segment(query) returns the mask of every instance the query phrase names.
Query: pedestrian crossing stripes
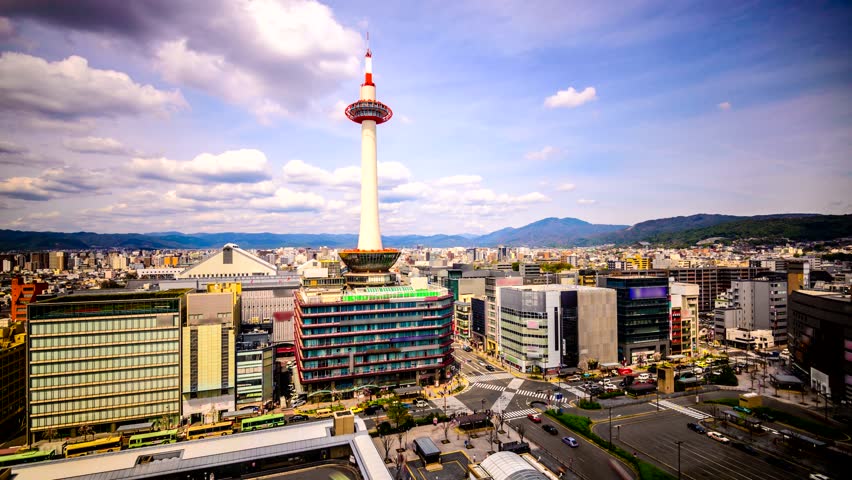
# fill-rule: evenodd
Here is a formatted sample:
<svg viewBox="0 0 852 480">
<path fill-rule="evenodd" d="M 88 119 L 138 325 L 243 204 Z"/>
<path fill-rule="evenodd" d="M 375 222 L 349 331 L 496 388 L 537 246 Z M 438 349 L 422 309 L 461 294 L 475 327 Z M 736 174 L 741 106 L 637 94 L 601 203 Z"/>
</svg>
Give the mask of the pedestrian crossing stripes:
<svg viewBox="0 0 852 480">
<path fill-rule="evenodd" d="M 517 411 L 507 412 L 503 414 L 505 420 L 510 420 L 518 418 L 525 417 L 529 414 L 536 413 L 541 413 L 537 410 L 532 408 L 528 408 L 530 409 L 525 409 Z"/>
<path fill-rule="evenodd" d="M 701 420 L 711 417 L 711 415 L 689 407 L 681 406 L 667 400 L 659 400 L 658 405 L 660 407 L 670 409 L 694 418 Z"/>
<path fill-rule="evenodd" d="M 506 388 L 505 386 L 491 384 L 483 383 L 473 383 L 473 386 L 478 388 L 482 388 L 491 390 L 503 392 Z"/>
<path fill-rule="evenodd" d="M 514 377 L 509 373 L 496 373 L 492 374 L 487 374 L 471 376 L 468 377 L 469 382 L 472 383 L 492 381 L 509 379 Z"/>
<path fill-rule="evenodd" d="M 544 392 L 536 392 L 525 390 L 517 390 L 516 393 L 524 396 L 542 399 L 547 399 L 549 395 L 550 395 L 550 398 L 555 400 L 555 394 L 550 394 Z"/>
</svg>

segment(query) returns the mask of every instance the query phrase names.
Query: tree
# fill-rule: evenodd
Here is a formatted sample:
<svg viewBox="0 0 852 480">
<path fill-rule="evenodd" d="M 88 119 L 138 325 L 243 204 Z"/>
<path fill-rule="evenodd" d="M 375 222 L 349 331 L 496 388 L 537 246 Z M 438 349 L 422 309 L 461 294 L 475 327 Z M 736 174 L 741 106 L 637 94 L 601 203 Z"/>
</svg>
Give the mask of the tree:
<svg viewBox="0 0 852 480">
<path fill-rule="evenodd" d="M 593 370 L 597 368 L 598 366 L 598 360 L 593 358 L 589 358 L 588 360 L 587 358 L 587 366 L 588 370 Z"/>
<path fill-rule="evenodd" d="M 404 440 L 405 434 L 406 436 L 407 431 L 403 429 L 400 429 L 397 433 L 398 446 L 398 450 L 405 450 L 406 446 L 405 447 L 406 443 Z"/>
<path fill-rule="evenodd" d="M 393 422 L 395 429 L 400 429 L 400 426 L 406 423 L 411 417 L 409 411 L 398 401 L 393 401 L 387 409 L 387 416 L 390 421 Z"/>
<path fill-rule="evenodd" d="M 445 440 L 444 444 L 445 443 L 449 443 L 448 434 L 450 429 L 452 425 L 451 421 L 448 419 L 443 422 L 441 429 L 442 428 L 444 434 Z"/>
<path fill-rule="evenodd" d="M 54 440 L 57 436 L 57 432 L 55 428 L 48 428 L 43 434 L 43 438 L 48 441 L 50 441 Z"/>
<path fill-rule="evenodd" d="M 79 432 L 83 437 L 84 441 L 86 440 L 88 435 L 92 434 L 94 438 L 94 432 L 92 428 L 89 424 L 83 424 L 83 425 L 79 427 Z"/>
<path fill-rule="evenodd" d="M 381 445 L 384 451 L 384 461 L 387 463 L 389 460 L 389 453 L 393 445 L 393 437 L 390 435 L 381 435 L 380 438 Z"/>
</svg>

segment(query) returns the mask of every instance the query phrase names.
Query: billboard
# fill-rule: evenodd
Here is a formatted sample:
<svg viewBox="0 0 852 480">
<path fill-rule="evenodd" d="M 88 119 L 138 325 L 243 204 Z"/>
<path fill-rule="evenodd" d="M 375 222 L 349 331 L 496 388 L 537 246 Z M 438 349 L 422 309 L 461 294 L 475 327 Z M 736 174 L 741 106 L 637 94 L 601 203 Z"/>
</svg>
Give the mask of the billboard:
<svg viewBox="0 0 852 480">
<path fill-rule="evenodd" d="M 656 286 L 654 287 L 633 287 L 629 289 L 629 299 L 632 300 L 646 299 L 661 298 L 668 298 L 668 286 Z"/>
</svg>

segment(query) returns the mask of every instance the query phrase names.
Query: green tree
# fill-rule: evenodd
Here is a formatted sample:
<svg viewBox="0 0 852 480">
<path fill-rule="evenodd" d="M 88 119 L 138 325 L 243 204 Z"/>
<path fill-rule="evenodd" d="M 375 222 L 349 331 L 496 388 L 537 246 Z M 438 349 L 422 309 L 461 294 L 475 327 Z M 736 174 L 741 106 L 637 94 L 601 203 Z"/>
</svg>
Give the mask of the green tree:
<svg viewBox="0 0 852 480">
<path fill-rule="evenodd" d="M 391 403 L 387 410 L 387 416 L 390 421 L 393 422 L 395 429 L 397 430 L 409 420 L 412 418 L 407 408 L 405 408 L 398 400 Z"/>
<path fill-rule="evenodd" d="M 519 271 L 519 267 L 520 263 L 518 262 L 512 262 L 511 266 L 513 271 Z"/>
</svg>

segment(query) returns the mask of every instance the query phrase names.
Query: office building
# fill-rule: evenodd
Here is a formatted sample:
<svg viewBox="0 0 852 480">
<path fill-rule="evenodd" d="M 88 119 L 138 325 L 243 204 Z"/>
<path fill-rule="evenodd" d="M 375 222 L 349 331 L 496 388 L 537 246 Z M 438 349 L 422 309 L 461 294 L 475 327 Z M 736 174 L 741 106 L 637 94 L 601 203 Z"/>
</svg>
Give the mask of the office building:
<svg viewBox="0 0 852 480">
<path fill-rule="evenodd" d="M 186 295 L 187 317 L 182 329 L 182 359 L 181 372 L 182 418 L 188 418 L 191 423 L 203 422 L 210 423 L 217 421 L 220 413 L 235 410 L 237 378 L 235 368 L 237 324 L 239 320 L 239 283 L 225 286 L 208 286 L 214 292 L 202 293 L 191 293 Z"/>
<path fill-rule="evenodd" d="M 670 282 L 670 308 L 671 328 L 670 332 L 671 350 L 671 355 L 685 355 L 692 356 L 697 354 L 699 325 L 698 324 L 698 302 L 700 287 L 694 284 L 688 284 L 677 282 Z"/>
<path fill-rule="evenodd" d="M 500 330 L 502 354 L 505 362 L 522 372 L 556 374 L 561 367 L 586 367 L 590 360 L 602 363 L 614 363 L 617 357 L 616 293 L 610 289 L 561 285 L 526 285 L 501 288 Z"/>
<path fill-rule="evenodd" d="M 789 349 L 792 365 L 796 374 L 810 385 L 811 390 L 836 403 L 852 400 L 852 296 L 835 293 L 803 290 L 793 291 L 790 297 L 789 309 L 790 313 Z"/>
<path fill-rule="evenodd" d="M 485 288 L 486 310 L 484 341 L 483 347 L 486 354 L 496 357 L 500 354 L 500 335 L 499 330 L 500 326 L 499 315 L 501 300 L 501 291 L 502 287 L 515 286 L 523 285 L 524 279 L 519 276 L 492 276 L 486 278 Z M 505 275 L 510 275 L 512 272 L 501 272 Z"/>
<path fill-rule="evenodd" d="M 733 329 L 739 329 L 743 322 L 743 310 L 735 307 L 722 307 L 714 310 L 714 339 L 720 345 L 726 345 L 727 331 Z"/>
<path fill-rule="evenodd" d="M 786 281 L 765 278 L 753 280 L 734 280 L 728 292 L 729 303 L 731 307 L 743 309 L 742 323 L 737 327 L 745 330 L 772 330 L 775 345 L 787 344 L 787 286 Z"/>
<path fill-rule="evenodd" d="M 26 397 L 26 324 L 21 322 L 15 322 L 5 319 L 0 321 L 0 433 L 0 440 L 6 441 L 7 437 L 20 431 L 25 427 Z"/>
<path fill-rule="evenodd" d="M 616 289 L 618 309 L 618 361 L 626 361 L 631 364 L 654 360 L 655 354 L 665 358 L 669 353 L 669 294 L 668 279 L 655 277 L 610 277 L 605 279 L 607 288 Z"/>
<path fill-rule="evenodd" d="M 469 340 L 470 336 L 470 326 L 471 304 L 470 299 L 471 295 L 465 295 L 462 300 L 454 301 L 454 318 L 453 331 L 460 341 L 464 342 Z"/>
<path fill-rule="evenodd" d="M 484 351 L 485 340 L 487 299 L 483 296 L 481 297 L 472 297 L 470 301 L 471 305 L 471 320 L 470 325 L 471 329 L 469 338 L 470 346 L 480 351 Z"/>
<path fill-rule="evenodd" d="M 390 386 L 417 385 L 445 378 L 446 370 L 453 361 L 452 350 L 452 327 L 453 304 L 452 296 L 446 289 L 415 281 L 411 286 L 375 287 L 354 289 L 340 294 L 324 294 L 301 290 L 296 297 L 296 358 L 301 384 L 305 391 L 334 390 L 348 395 L 365 385 Z"/>
<path fill-rule="evenodd" d="M 51 429 L 62 435 L 74 434 L 84 424 L 97 431 L 113 431 L 122 424 L 155 421 L 162 424 L 178 424 L 181 399 L 180 376 L 180 354 L 181 316 L 189 290 L 169 290 L 152 293 L 66 295 L 28 305 L 28 427 L 30 441 Z"/>
</svg>

